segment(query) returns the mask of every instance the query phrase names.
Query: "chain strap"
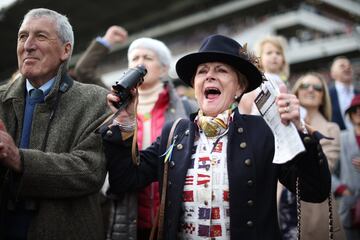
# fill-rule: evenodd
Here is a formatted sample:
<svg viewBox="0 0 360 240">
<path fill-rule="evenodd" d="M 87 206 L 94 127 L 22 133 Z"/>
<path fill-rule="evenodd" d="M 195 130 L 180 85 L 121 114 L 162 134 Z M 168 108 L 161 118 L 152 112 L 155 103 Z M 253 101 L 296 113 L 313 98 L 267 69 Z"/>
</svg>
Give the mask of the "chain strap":
<svg viewBox="0 0 360 240">
<path fill-rule="evenodd" d="M 300 240 L 301 238 L 301 202 L 300 195 L 299 182 L 299 178 L 297 178 L 296 181 L 296 194 L 297 212 L 297 240 Z M 333 216 L 333 212 L 332 201 L 331 192 L 330 190 L 328 198 L 329 220 L 329 240 L 333 240 L 333 230 L 334 232 L 333 223 L 334 225 Z"/>
<path fill-rule="evenodd" d="M 332 200 L 331 191 L 329 192 L 328 201 L 329 217 L 329 239 L 331 240 L 335 239 L 333 237 L 333 230 L 334 232 L 333 226 L 334 222 L 333 224 L 333 213 Z"/>
<path fill-rule="evenodd" d="M 296 183 L 296 197 L 297 213 L 297 240 L 300 240 L 301 238 L 301 207 L 300 194 L 299 183 L 299 179 L 297 176 Z"/>
</svg>

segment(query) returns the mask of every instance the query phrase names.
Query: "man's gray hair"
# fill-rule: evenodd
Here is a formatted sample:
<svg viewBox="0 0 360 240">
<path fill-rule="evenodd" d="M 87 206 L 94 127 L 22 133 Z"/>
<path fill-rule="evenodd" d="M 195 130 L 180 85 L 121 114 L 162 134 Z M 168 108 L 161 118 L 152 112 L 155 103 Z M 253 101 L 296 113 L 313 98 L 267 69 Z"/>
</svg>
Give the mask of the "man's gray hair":
<svg viewBox="0 0 360 240">
<path fill-rule="evenodd" d="M 74 44 L 74 35 L 72 27 L 67 17 L 55 11 L 49 9 L 43 8 L 37 8 L 29 11 L 24 17 L 23 22 L 27 19 L 32 18 L 38 18 L 47 17 L 54 21 L 56 26 L 56 30 L 59 38 L 62 42 L 63 43 L 68 43 L 68 41 L 71 45 L 71 52 L 70 57 L 71 55 L 73 50 Z M 69 59 L 71 58 L 67 59 L 66 64 L 71 60 Z"/>
<path fill-rule="evenodd" d="M 172 59 L 171 52 L 169 49 L 163 42 L 156 39 L 148 38 L 138 38 L 131 43 L 128 49 L 128 61 L 130 61 L 129 55 L 134 49 L 143 48 L 148 49 L 154 52 L 158 57 L 161 64 L 167 67 L 170 67 L 171 61 Z"/>
</svg>

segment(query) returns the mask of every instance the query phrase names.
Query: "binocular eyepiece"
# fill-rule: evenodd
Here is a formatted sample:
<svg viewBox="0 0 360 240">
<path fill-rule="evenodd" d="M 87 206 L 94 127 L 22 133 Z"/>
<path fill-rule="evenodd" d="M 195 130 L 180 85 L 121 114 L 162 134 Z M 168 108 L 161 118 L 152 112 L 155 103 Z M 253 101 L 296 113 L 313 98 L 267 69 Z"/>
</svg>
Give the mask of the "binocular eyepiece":
<svg viewBox="0 0 360 240">
<path fill-rule="evenodd" d="M 131 95 L 130 90 L 135 87 L 139 85 L 144 81 L 143 77 L 148 73 L 146 69 L 143 65 L 139 65 L 134 68 L 132 68 L 128 69 L 118 81 L 112 87 L 118 97 L 120 97 L 120 102 L 114 103 L 115 108 L 119 108 L 121 104 L 126 103 L 131 99 Z"/>
</svg>

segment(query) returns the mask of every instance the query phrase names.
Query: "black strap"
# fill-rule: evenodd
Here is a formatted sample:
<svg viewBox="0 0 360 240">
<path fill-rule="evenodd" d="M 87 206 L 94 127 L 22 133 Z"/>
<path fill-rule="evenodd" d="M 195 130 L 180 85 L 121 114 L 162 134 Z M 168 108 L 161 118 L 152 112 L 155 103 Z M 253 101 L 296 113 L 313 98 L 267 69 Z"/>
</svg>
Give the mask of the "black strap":
<svg viewBox="0 0 360 240">
<path fill-rule="evenodd" d="M 59 103 L 60 99 L 60 96 L 68 90 L 73 84 L 73 80 L 66 75 L 65 75 L 62 80 L 61 84 L 60 84 L 58 92 L 56 96 L 55 102 L 53 106 L 52 110 L 50 114 L 49 120 L 46 127 L 45 136 L 43 140 L 41 150 L 45 152 L 46 148 L 46 144 L 48 139 L 49 134 L 50 126 L 54 118 L 56 111 L 58 108 Z"/>
<path fill-rule="evenodd" d="M 162 186 L 161 199 L 159 209 L 157 214 L 155 223 L 152 227 L 150 236 L 150 240 L 156 239 L 154 238 L 156 228 L 158 228 L 158 232 L 156 240 L 157 239 L 159 240 L 163 239 L 163 234 L 164 220 L 165 210 L 166 192 L 167 188 L 168 170 L 168 164 L 169 160 L 164 163 L 163 181 Z M 178 125 L 182 118 L 178 118 L 173 124 L 170 131 L 168 138 L 167 145 L 166 149 L 168 149 L 171 144 L 175 130 L 176 126 Z"/>
</svg>

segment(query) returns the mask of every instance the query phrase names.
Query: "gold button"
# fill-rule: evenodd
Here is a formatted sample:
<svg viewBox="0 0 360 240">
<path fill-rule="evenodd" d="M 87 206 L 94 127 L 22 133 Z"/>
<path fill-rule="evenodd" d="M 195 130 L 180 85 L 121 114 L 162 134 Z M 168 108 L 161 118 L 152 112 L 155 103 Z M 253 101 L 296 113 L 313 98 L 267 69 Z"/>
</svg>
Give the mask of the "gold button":
<svg viewBox="0 0 360 240">
<path fill-rule="evenodd" d="M 310 143 L 311 142 L 311 138 L 309 136 L 305 136 L 307 137 L 304 137 L 303 141 L 305 142 L 303 143 Z"/>
<path fill-rule="evenodd" d="M 183 149 L 183 145 L 182 144 L 178 144 L 177 147 L 178 150 L 182 150 Z"/>
<path fill-rule="evenodd" d="M 242 148 L 242 149 L 246 148 L 247 145 L 246 142 L 241 142 L 240 144 L 240 148 Z"/>
<path fill-rule="evenodd" d="M 251 159 L 246 159 L 244 162 L 246 166 L 249 166 L 247 167 L 251 166 L 252 162 Z"/>
<path fill-rule="evenodd" d="M 250 207 L 254 205 L 254 204 L 253 200 L 248 200 L 247 203 L 248 206 Z"/>
<path fill-rule="evenodd" d="M 114 133 L 110 130 L 109 129 L 106 133 L 106 136 L 111 137 L 113 134 Z"/>
<path fill-rule="evenodd" d="M 244 131 L 242 127 L 239 127 L 237 131 L 239 132 L 237 133 L 243 133 L 243 131 Z"/>
<path fill-rule="evenodd" d="M 251 179 L 247 181 L 247 186 L 252 187 L 254 184 L 253 179 L 252 181 Z"/>
</svg>

